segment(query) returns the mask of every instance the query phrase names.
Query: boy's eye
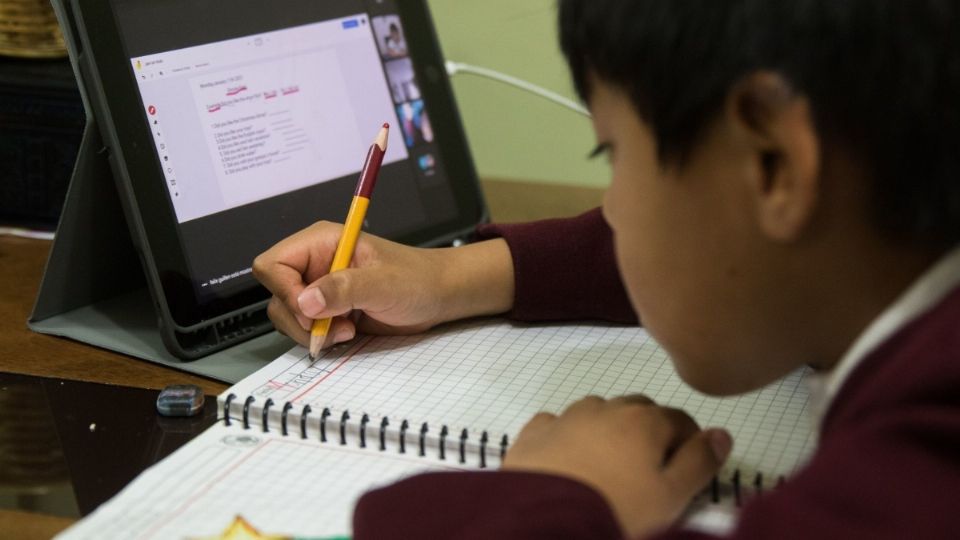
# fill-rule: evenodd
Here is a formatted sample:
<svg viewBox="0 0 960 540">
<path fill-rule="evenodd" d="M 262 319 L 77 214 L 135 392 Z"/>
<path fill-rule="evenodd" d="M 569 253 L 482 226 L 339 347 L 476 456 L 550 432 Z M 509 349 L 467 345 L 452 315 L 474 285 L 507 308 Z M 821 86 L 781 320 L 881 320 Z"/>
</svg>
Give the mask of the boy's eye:
<svg viewBox="0 0 960 540">
<path fill-rule="evenodd" d="M 603 155 L 608 155 L 611 149 L 611 145 L 608 143 L 599 143 L 596 148 L 592 150 L 588 156 L 588 159 L 594 159 Z"/>
</svg>

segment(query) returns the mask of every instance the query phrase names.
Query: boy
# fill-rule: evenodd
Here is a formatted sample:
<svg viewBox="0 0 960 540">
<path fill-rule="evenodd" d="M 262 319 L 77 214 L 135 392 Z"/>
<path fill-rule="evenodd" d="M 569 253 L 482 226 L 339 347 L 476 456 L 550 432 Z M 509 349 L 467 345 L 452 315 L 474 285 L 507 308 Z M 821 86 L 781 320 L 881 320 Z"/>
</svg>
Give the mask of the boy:
<svg viewBox="0 0 960 540">
<path fill-rule="evenodd" d="M 524 320 L 592 318 L 641 321 L 671 355 L 681 377 L 695 388 L 713 394 L 734 394 L 758 388 L 805 364 L 815 368 L 820 445 L 808 464 L 784 485 L 749 503 L 731 536 L 738 538 L 930 538 L 956 535 L 954 507 L 960 493 L 960 228 L 960 2 L 943 0 L 796 0 L 790 3 L 761 0 L 560 0 L 561 41 L 579 92 L 592 110 L 599 150 L 609 156 L 613 178 L 602 209 L 570 220 L 479 228 L 480 242 L 459 249 L 419 250 L 367 236 L 358 247 L 354 269 L 324 276 L 340 229 L 321 223 L 277 245 L 255 262 L 255 272 L 276 295 L 269 311 L 278 328 L 305 344 L 308 319 L 360 311 L 359 330 L 382 333 L 418 331 L 455 318 L 502 313 Z M 680 411 L 660 407 L 640 395 L 606 401 L 587 397 L 559 415 L 539 414 L 522 431 L 498 473 L 425 474 L 365 495 L 355 512 L 356 537 L 698 537 L 694 532 L 670 529 L 692 496 L 703 488 L 728 455 L 733 441 L 722 429 L 702 430 Z M 358 328 L 341 318 L 334 327 L 334 341 L 350 339 Z"/>
</svg>

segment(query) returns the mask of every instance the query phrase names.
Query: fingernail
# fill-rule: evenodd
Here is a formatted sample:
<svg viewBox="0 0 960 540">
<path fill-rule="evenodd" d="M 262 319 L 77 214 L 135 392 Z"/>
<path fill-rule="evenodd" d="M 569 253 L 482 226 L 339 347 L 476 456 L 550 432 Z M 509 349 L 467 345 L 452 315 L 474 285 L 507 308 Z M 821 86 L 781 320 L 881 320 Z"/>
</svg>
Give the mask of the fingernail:
<svg viewBox="0 0 960 540">
<path fill-rule="evenodd" d="M 336 333 L 334 339 L 334 343 L 339 343 L 350 340 L 354 337 L 354 333 L 351 329 L 347 328 L 340 328 Z"/>
<path fill-rule="evenodd" d="M 731 451 L 733 443 L 731 436 L 725 430 L 719 429 L 714 429 L 709 431 L 709 442 L 718 463 L 722 463 L 725 462 Z"/>
<path fill-rule="evenodd" d="M 300 314 L 295 314 L 296 319 L 302 328 L 307 331 L 310 331 L 313 323 L 313 319 Z"/>
<path fill-rule="evenodd" d="M 298 299 L 299 306 L 304 315 L 311 317 L 314 317 L 323 311 L 325 307 L 325 300 L 321 292 L 318 288 L 310 288 L 302 292 Z"/>
</svg>

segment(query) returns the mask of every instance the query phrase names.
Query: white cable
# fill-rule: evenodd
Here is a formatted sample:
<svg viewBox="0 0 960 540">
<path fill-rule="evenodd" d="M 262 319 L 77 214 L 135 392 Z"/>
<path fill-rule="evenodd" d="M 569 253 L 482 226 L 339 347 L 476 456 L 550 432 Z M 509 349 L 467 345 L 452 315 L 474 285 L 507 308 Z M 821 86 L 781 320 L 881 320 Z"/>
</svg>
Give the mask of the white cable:
<svg viewBox="0 0 960 540">
<path fill-rule="evenodd" d="M 448 75 L 452 77 L 458 73 L 466 73 L 488 78 L 519 88 L 549 100 L 590 118 L 590 112 L 580 104 L 561 95 L 523 80 L 494 70 L 468 64 L 447 60 L 445 66 Z"/>
</svg>

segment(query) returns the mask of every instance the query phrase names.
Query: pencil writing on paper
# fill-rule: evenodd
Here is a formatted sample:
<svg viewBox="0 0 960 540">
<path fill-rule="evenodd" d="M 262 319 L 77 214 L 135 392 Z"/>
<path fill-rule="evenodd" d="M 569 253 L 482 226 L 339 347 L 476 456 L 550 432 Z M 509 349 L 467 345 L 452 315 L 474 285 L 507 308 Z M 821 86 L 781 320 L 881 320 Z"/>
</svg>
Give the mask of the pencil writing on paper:
<svg viewBox="0 0 960 540">
<path fill-rule="evenodd" d="M 374 142 L 370 147 L 362 170 L 330 269 L 331 273 L 345 269 L 349 266 L 362 226 L 364 219 L 387 147 L 387 138 L 390 124 L 384 123 Z M 317 357 L 330 330 L 332 320 L 328 318 L 315 320 L 312 325 L 309 350 L 312 358 Z"/>
</svg>

